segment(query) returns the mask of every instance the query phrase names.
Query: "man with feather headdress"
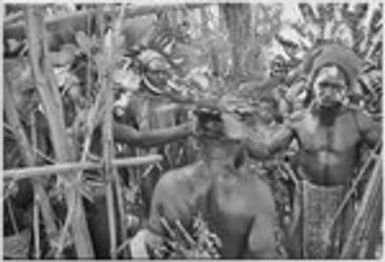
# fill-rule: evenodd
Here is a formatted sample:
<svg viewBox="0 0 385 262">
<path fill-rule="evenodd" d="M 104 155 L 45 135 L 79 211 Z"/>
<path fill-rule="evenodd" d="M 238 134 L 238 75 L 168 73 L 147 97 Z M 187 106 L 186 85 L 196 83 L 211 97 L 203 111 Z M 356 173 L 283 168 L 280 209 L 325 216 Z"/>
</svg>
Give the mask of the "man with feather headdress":
<svg viewBox="0 0 385 262">
<path fill-rule="evenodd" d="M 380 127 L 367 115 L 356 108 L 352 108 L 346 105 L 346 95 L 348 91 L 354 89 L 361 66 L 361 61 L 352 51 L 336 44 L 323 44 L 314 50 L 308 68 L 309 103 L 306 109 L 293 114 L 286 122 L 265 144 L 271 153 L 285 148 L 294 140 L 298 141 L 299 149 L 295 168 L 299 181 L 295 197 L 292 224 L 288 231 L 289 252 L 292 257 L 315 258 L 338 258 L 343 242 L 354 218 L 354 207 L 352 202 L 345 206 L 344 211 L 339 217 L 338 221 L 331 231 L 331 238 L 325 239 L 325 232 L 334 216 L 341 202 L 351 185 L 356 173 L 360 146 L 364 143 L 373 147 L 381 138 Z M 260 143 L 253 145 L 252 140 L 249 144 L 250 154 L 256 157 L 261 157 Z"/>
</svg>

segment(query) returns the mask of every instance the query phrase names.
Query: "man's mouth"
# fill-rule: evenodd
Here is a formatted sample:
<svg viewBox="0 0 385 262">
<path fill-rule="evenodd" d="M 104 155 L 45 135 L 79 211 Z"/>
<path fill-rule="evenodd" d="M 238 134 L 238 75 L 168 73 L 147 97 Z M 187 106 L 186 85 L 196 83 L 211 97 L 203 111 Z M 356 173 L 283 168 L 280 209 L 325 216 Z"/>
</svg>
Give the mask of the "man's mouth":
<svg viewBox="0 0 385 262">
<path fill-rule="evenodd" d="M 336 98 L 328 97 L 324 97 L 320 99 L 321 104 L 324 106 L 332 106 L 336 105 L 340 103 L 341 102 L 335 99 Z"/>
</svg>

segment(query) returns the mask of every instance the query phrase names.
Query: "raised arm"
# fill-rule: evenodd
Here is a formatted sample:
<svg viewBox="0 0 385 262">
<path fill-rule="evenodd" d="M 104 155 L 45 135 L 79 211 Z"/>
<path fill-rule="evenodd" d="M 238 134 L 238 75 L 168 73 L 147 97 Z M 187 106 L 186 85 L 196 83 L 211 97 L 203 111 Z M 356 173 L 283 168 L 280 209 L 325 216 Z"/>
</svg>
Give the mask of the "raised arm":
<svg viewBox="0 0 385 262">
<path fill-rule="evenodd" d="M 194 124 L 192 122 L 188 122 L 183 124 L 167 128 L 156 129 L 152 130 L 144 131 L 139 131 L 127 125 L 115 122 L 113 125 L 113 132 L 115 141 L 128 144 L 132 146 L 145 147 L 160 146 L 177 140 L 186 138 L 193 133 Z"/>
<path fill-rule="evenodd" d="M 271 157 L 277 152 L 287 148 L 293 139 L 295 135 L 294 131 L 290 125 L 291 124 L 284 124 L 275 132 L 274 132 L 270 138 L 261 140 L 261 138 L 255 135 L 249 135 L 245 144 L 246 144 L 247 151 L 250 156 L 256 159 L 266 159 Z"/>
</svg>

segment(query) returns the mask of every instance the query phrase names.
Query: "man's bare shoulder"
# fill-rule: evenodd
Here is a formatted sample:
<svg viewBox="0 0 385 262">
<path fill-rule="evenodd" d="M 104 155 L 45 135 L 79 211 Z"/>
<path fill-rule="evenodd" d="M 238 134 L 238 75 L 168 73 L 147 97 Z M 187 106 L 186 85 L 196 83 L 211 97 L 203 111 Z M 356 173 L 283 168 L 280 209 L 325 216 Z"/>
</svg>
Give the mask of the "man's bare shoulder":
<svg viewBox="0 0 385 262">
<path fill-rule="evenodd" d="M 203 170 L 203 164 L 200 160 L 199 162 L 191 164 L 186 166 L 171 170 L 168 171 L 164 174 L 162 176 L 158 183 L 162 187 L 168 188 L 172 188 L 176 186 L 177 185 L 181 186 L 181 185 L 186 183 L 189 181 L 193 180 L 196 175 L 196 174 L 200 174 Z"/>
<path fill-rule="evenodd" d="M 370 121 L 370 122 L 373 121 L 373 120 L 370 114 L 363 109 L 361 108 L 347 105 L 343 107 L 343 109 L 340 114 L 342 115 L 349 114 L 353 116 L 356 122 L 357 120 L 358 122 L 358 123 Z"/>
</svg>

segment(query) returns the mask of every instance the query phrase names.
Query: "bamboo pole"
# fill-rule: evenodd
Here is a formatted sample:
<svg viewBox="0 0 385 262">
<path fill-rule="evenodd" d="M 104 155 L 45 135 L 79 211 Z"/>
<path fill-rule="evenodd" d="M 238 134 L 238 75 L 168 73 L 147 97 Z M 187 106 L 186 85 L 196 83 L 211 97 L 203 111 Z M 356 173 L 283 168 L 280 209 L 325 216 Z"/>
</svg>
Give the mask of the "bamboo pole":
<svg viewBox="0 0 385 262">
<path fill-rule="evenodd" d="M 352 258 L 356 256 L 359 247 L 359 243 L 364 233 L 365 223 L 369 215 L 371 216 L 374 211 L 370 209 L 371 206 L 376 198 L 378 194 L 381 194 L 382 184 L 382 158 L 380 157 L 377 162 L 373 170 L 372 175 L 366 187 L 365 193 L 359 210 L 349 233 L 343 247 L 340 258 Z"/>
<path fill-rule="evenodd" d="M 66 131 L 64 123 L 64 111 L 59 91 L 52 67 L 49 58 L 48 47 L 46 43 L 45 32 L 45 28 L 43 22 L 43 10 L 35 6 L 28 6 L 26 10 L 26 20 L 27 18 L 26 28 L 29 45 L 29 56 L 32 67 L 32 71 L 39 94 L 41 98 L 44 110 L 47 116 L 51 141 L 53 145 L 55 157 L 58 162 L 68 162 L 74 159 L 74 154 L 73 149 L 68 144 Z M 94 254 L 83 207 L 80 194 L 77 192 L 75 187 L 68 187 L 68 191 L 65 194 L 66 203 L 68 208 L 72 208 L 76 210 L 71 225 L 76 251 L 79 258 L 89 258 L 94 257 Z M 72 183 L 76 183 L 73 175 L 66 178 Z"/>
<path fill-rule="evenodd" d="M 33 214 L 33 221 L 34 237 L 35 251 L 34 256 L 35 254 L 35 259 L 39 259 L 41 258 L 40 249 L 40 233 L 39 226 L 40 222 L 39 217 L 39 204 L 38 200 L 36 200 L 34 201 Z"/>
<path fill-rule="evenodd" d="M 117 241 L 117 231 L 115 215 L 116 214 L 115 209 L 113 185 L 113 180 L 114 182 L 112 161 L 114 152 L 113 147 L 112 124 L 112 114 L 113 96 L 108 74 L 108 70 L 112 65 L 113 39 L 112 30 L 110 29 L 105 36 L 101 34 L 104 40 L 103 53 L 106 63 L 101 65 L 101 82 L 102 88 L 106 90 L 105 99 L 105 116 L 103 126 L 103 148 L 104 170 L 104 175 L 107 181 L 106 199 L 107 203 L 108 218 L 110 238 L 110 259 L 116 259 Z M 105 25 L 101 13 L 99 19 L 101 32 L 104 32 Z M 101 9 L 99 9 L 100 13 Z"/>
<path fill-rule="evenodd" d="M 33 184 L 34 189 L 34 193 L 33 216 L 34 241 L 35 247 L 35 252 L 34 254 L 36 259 L 40 259 L 40 238 L 39 215 L 40 203 L 38 195 L 36 193 L 36 182 L 32 182 Z M 31 119 L 31 135 L 32 147 L 34 148 L 38 148 L 37 141 L 37 134 L 36 123 L 35 112 L 32 112 Z M 35 158 L 35 163 L 36 161 L 36 156 Z"/>
<path fill-rule="evenodd" d="M 119 218 L 117 222 L 119 225 L 120 232 L 120 236 L 117 241 L 117 245 L 114 250 L 116 257 L 119 253 L 119 249 L 118 247 L 121 243 L 121 242 L 127 238 L 127 227 L 125 221 L 126 217 L 125 216 L 125 207 L 124 203 L 123 194 L 122 184 L 120 181 L 121 179 L 118 174 L 116 168 L 112 167 L 113 186 L 116 190 L 116 197 L 118 213 Z M 126 8 L 125 2 L 121 7 L 120 14 L 117 20 L 114 25 L 112 33 L 113 50 L 120 48 L 120 47 L 115 45 L 119 36 L 122 30 L 122 26 L 124 21 L 124 12 Z M 122 254 L 124 259 L 130 257 L 125 247 Z M 112 113 L 113 108 L 110 108 L 110 112 L 109 112 L 111 120 L 110 124 L 112 129 L 113 121 L 112 117 L 113 111 Z M 111 90 L 109 98 L 111 102 L 113 99 L 113 94 Z M 115 140 L 113 132 L 111 132 L 112 140 L 113 141 Z"/>
<path fill-rule="evenodd" d="M 4 82 L 5 80 L 4 90 L 3 88 L 5 100 L 4 101 L 5 114 L 10 125 L 14 131 L 14 134 L 16 137 L 20 147 L 20 151 L 24 162 L 28 166 L 34 166 L 34 157 L 30 147 L 29 142 L 20 121 L 17 110 L 9 79 L 5 75 Z M 41 210 L 46 232 L 48 236 L 52 236 L 57 234 L 58 230 L 54 221 L 54 214 L 47 195 L 45 190 L 42 185 L 38 182 L 35 183 L 32 181 L 35 196 L 40 200 L 40 204 Z M 49 244 L 53 245 L 52 240 Z M 4 173 L 3 176 L 4 179 Z"/>
<path fill-rule="evenodd" d="M 119 176 L 118 175 L 116 168 L 113 168 L 114 184 L 115 189 L 116 187 L 116 198 L 118 210 L 119 218 L 119 227 L 121 236 L 122 237 L 118 239 L 118 241 L 117 245 L 121 246 L 121 241 L 123 241 L 127 239 L 127 223 L 125 223 L 126 219 L 125 212 L 125 208 L 123 196 L 123 192 L 121 180 Z M 124 258 L 130 257 L 128 253 L 126 248 L 124 248 L 122 253 Z M 119 247 L 116 247 L 115 254 L 118 255 L 119 253 Z"/>
<path fill-rule="evenodd" d="M 360 246 L 360 249 L 358 255 L 358 259 L 373 259 L 375 254 L 374 254 L 376 246 L 376 239 L 379 234 L 381 234 L 380 228 L 382 219 L 381 220 L 382 214 L 382 196 L 381 192 L 377 193 L 375 198 L 370 209 L 370 210 L 374 210 L 374 214 L 368 214 L 368 219 L 365 220 L 366 227 L 365 227 L 363 236 L 363 240 Z"/>
<path fill-rule="evenodd" d="M 381 141 L 376 144 L 375 148 L 371 151 L 369 156 L 367 160 L 366 160 L 359 173 L 354 181 L 351 186 L 351 189 L 347 192 L 337 210 L 335 213 L 327 230 L 327 237 L 329 240 L 335 225 L 335 224 L 354 194 L 356 192 L 358 184 L 361 182 L 364 177 L 368 175 L 369 168 L 371 167 L 373 162 L 378 161 L 378 155 L 377 155 L 382 145 Z"/>
<path fill-rule="evenodd" d="M 87 162 L 69 162 L 65 163 L 61 163 L 53 165 L 45 166 L 34 167 L 14 169 L 9 169 L 4 171 L 3 176 L 4 179 L 8 179 L 17 180 L 25 178 L 30 178 L 39 176 L 52 175 L 58 173 L 66 172 L 64 175 L 69 175 L 71 172 L 88 169 L 99 169 L 103 168 L 103 163 Z M 115 159 L 112 162 L 112 166 L 116 168 L 121 167 L 135 166 L 151 164 L 159 162 L 162 160 L 162 156 L 156 154 L 142 157 L 131 157 L 127 158 Z"/>
</svg>

